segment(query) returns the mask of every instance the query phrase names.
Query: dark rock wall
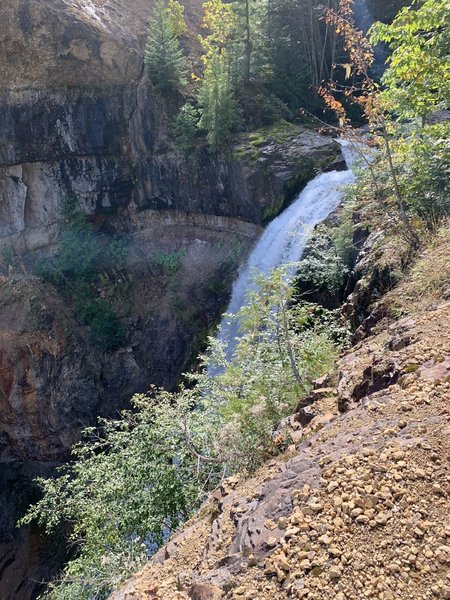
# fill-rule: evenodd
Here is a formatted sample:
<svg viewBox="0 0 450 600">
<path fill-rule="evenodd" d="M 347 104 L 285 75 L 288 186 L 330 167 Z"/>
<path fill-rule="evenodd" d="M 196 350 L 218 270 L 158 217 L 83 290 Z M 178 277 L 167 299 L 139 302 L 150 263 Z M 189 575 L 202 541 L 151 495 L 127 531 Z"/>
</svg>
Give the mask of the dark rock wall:
<svg viewBox="0 0 450 600">
<path fill-rule="evenodd" d="M 58 570 L 62 568 L 66 553 L 64 537 L 60 535 L 45 537 L 37 527 L 29 527 L 18 530 L 16 526 L 17 519 L 22 517 L 29 503 L 36 501 L 39 496 L 38 485 L 32 481 L 38 476 L 48 477 L 53 473 L 54 465 L 34 463 L 28 464 L 3 464 L 0 473 L 0 502 L 2 509 L 0 516 L 0 597 L 4 600 L 33 600 L 44 590 L 46 582 L 50 581 Z"/>
<path fill-rule="evenodd" d="M 205 151 L 193 160 L 183 158 L 172 149 L 169 118 L 164 101 L 154 93 L 144 73 L 142 59 L 146 25 L 151 6 L 145 0 L 103 2 L 62 0 L 28 1 L 5 0 L 0 7 L 0 128 L 0 253 L 16 253 L 18 267 L 0 281 L 0 460 L 56 460 L 63 457 L 83 426 L 93 423 L 99 415 L 111 415 L 135 393 L 146 390 L 150 383 L 171 387 L 196 350 L 196 340 L 209 329 L 225 305 L 233 272 L 258 236 L 264 219 L 280 210 L 285 200 L 320 168 L 330 165 L 340 153 L 331 139 L 298 127 L 282 144 L 270 139 L 259 148 L 241 147 L 234 158 L 214 158 Z M 101 352 L 91 344 L 88 332 L 50 286 L 45 286 L 29 274 L 35 254 L 52 255 L 60 232 L 63 202 L 68 193 L 75 193 L 82 209 L 104 236 L 116 233 L 126 236 L 133 249 L 129 269 L 128 315 L 124 345 L 113 352 Z M 170 279 L 151 264 L 155 252 L 183 251 L 182 267 Z M 185 7 L 190 26 L 200 14 L 194 0 Z"/>
</svg>

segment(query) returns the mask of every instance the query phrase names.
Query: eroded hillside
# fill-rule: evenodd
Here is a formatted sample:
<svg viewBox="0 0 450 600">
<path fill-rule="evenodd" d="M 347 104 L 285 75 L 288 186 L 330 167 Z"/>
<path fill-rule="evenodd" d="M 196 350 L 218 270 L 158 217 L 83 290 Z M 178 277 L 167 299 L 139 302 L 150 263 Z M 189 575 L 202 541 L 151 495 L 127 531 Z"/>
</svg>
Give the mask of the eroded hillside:
<svg viewBox="0 0 450 600">
<path fill-rule="evenodd" d="M 450 237 L 447 222 L 399 285 L 372 305 L 371 331 L 339 362 L 339 382 L 319 381 L 314 393 L 315 401 L 290 419 L 292 443 L 285 454 L 267 464 L 249 481 L 234 477 L 223 482 L 194 520 L 188 522 L 137 576 L 111 597 L 115 600 L 160 599 L 216 600 L 220 598 L 271 600 L 275 598 L 343 599 L 374 598 L 393 600 L 400 598 L 422 599 L 450 598 L 448 504 L 449 485 L 448 466 L 450 431 L 448 404 L 450 393 L 450 273 L 449 269 Z M 361 278 L 359 288 L 365 288 Z"/>
</svg>

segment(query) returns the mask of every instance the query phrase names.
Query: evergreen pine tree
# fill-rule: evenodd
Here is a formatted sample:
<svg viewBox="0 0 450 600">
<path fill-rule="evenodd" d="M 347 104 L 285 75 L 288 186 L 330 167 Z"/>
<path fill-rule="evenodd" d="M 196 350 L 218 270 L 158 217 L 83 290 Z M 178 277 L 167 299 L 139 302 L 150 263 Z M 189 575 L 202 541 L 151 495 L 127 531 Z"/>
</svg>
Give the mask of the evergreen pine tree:
<svg viewBox="0 0 450 600">
<path fill-rule="evenodd" d="M 224 56 L 216 53 L 209 60 L 205 68 L 203 81 L 198 95 L 201 117 L 199 125 L 203 129 L 207 131 L 207 139 L 211 150 L 215 152 L 227 145 L 230 140 L 231 133 L 236 126 L 238 118 L 238 111 L 232 87 L 229 79 L 226 60 Z"/>
<path fill-rule="evenodd" d="M 149 24 L 149 29 L 145 57 L 145 62 L 152 82 L 159 91 L 173 91 L 182 88 L 186 83 L 186 62 L 178 39 L 173 30 L 169 13 L 163 0 L 158 0 L 155 5 L 152 17 Z"/>
<path fill-rule="evenodd" d="M 231 133 L 236 126 L 238 119 L 238 112 L 232 75 L 233 69 L 232 58 L 228 50 L 232 37 L 236 30 L 237 16 L 232 5 L 222 0 L 210 0 L 204 3 L 204 15 L 201 27 L 206 31 L 206 35 L 200 36 L 200 42 L 204 52 L 201 58 L 204 67 L 203 80 L 199 89 L 197 98 L 200 109 L 200 115 L 199 128 L 207 132 L 207 139 L 211 150 L 215 152 L 227 146 L 230 140 Z"/>
</svg>

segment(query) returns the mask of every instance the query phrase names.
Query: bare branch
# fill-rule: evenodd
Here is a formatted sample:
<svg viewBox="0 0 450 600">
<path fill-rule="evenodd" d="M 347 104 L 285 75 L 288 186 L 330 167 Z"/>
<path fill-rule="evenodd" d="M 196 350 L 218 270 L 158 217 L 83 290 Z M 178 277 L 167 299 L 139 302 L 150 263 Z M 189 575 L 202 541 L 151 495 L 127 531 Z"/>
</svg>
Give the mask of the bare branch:
<svg viewBox="0 0 450 600">
<path fill-rule="evenodd" d="M 191 454 L 195 457 L 201 462 L 217 464 L 222 464 L 224 460 L 217 458 L 204 456 L 197 450 L 192 441 L 190 434 L 188 422 L 188 417 L 186 414 L 183 420 L 184 430 L 184 435 L 186 446 Z"/>
</svg>

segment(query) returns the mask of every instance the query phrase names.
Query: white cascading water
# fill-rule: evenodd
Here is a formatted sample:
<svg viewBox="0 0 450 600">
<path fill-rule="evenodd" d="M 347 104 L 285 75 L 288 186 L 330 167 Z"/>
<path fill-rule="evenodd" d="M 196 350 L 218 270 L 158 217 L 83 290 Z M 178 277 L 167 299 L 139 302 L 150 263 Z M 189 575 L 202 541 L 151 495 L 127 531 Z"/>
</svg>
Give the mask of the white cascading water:
<svg viewBox="0 0 450 600">
<path fill-rule="evenodd" d="M 343 195 L 342 186 L 354 181 L 354 176 L 351 170 L 354 160 L 349 143 L 343 140 L 340 143 L 348 171 L 333 171 L 319 174 L 301 191 L 294 202 L 268 225 L 239 274 L 233 285 L 231 299 L 225 314 L 236 314 L 245 305 L 247 293 L 254 288 L 254 273 L 269 274 L 273 269 L 288 263 L 300 261 L 309 235 L 317 224 L 325 219 L 341 202 Z M 224 316 L 220 325 L 217 337 L 227 343 L 226 357 L 230 358 L 233 352 L 238 331 L 238 324 Z"/>
</svg>

